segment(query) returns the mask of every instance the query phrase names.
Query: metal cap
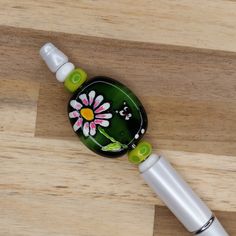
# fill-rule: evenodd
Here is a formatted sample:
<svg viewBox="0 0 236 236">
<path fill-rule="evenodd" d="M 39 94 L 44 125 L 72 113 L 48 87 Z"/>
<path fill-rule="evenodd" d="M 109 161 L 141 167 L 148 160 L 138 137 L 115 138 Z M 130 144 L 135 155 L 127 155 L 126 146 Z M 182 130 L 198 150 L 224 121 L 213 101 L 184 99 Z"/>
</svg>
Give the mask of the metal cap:
<svg viewBox="0 0 236 236">
<path fill-rule="evenodd" d="M 42 46 L 40 50 L 40 54 L 42 58 L 45 62 L 50 70 L 54 73 L 63 65 L 68 62 L 68 57 L 51 43 L 49 42 Z"/>
</svg>

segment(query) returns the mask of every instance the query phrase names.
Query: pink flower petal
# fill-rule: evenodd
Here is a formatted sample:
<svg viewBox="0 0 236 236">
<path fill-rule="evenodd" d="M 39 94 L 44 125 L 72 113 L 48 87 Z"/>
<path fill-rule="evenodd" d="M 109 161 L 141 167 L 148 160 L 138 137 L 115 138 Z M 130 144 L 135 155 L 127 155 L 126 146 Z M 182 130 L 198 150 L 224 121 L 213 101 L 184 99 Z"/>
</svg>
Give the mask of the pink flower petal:
<svg viewBox="0 0 236 236">
<path fill-rule="evenodd" d="M 86 94 L 81 94 L 79 97 L 84 105 L 87 106 L 89 104 Z"/>
<path fill-rule="evenodd" d="M 94 122 L 91 122 L 90 125 L 90 135 L 93 136 L 96 134 L 96 126 Z"/>
<path fill-rule="evenodd" d="M 78 102 L 75 100 L 71 100 L 70 103 L 71 107 L 72 107 L 77 110 L 80 110 L 82 108 L 82 104 Z"/>
<path fill-rule="evenodd" d="M 110 105 L 111 104 L 107 102 L 107 103 L 102 104 L 100 107 L 95 110 L 95 113 L 100 113 L 107 110 L 108 108 L 109 110 Z"/>
<path fill-rule="evenodd" d="M 72 118 L 80 117 L 80 115 L 78 111 L 73 111 L 69 113 L 69 117 Z"/>
<path fill-rule="evenodd" d="M 104 127 L 108 127 L 109 125 L 109 121 L 106 120 L 96 119 L 95 118 L 94 123 Z"/>
<path fill-rule="evenodd" d="M 86 138 L 89 134 L 89 122 L 86 122 L 83 127 L 83 133 Z"/>
<path fill-rule="evenodd" d="M 99 104 L 103 101 L 103 97 L 104 96 L 101 95 L 97 96 L 95 100 L 94 104 L 93 108 L 94 106 L 94 109 L 99 106 Z"/>
<path fill-rule="evenodd" d="M 108 119 L 112 118 L 112 114 L 110 113 L 106 113 L 102 114 L 98 114 L 94 117 L 101 119 Z"/>
<path fill-rule="evenodd" d="M 73 127 L 74 131 L 76 131 L 80 128 L 81 128 L 83 121 L 83 120 L 84 119 L 80 118 L 74 123 Z"/>
<path fill-rule="evenodd" d="M 91 105 L 93 103 L 95 95 L 95 91 L 90 91 L 89 94 L 89 105 Z"/>
</svg>

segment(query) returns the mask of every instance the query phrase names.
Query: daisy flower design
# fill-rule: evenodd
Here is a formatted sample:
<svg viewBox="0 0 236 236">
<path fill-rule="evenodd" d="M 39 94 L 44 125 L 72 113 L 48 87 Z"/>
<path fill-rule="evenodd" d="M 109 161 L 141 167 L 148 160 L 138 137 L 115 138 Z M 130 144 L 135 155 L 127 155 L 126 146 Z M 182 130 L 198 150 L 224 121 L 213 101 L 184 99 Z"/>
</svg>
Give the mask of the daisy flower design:
<svg viewBox="0 0 236 236">
<path fill-rule="evenodd" d="M 73 126 L 73 128 L 75 132 L 80 129 L 82 130 L 85 137 L 88 137 L 89 135 L 93 136 L 96 134 L 97 128 L 97 127 L 101 126 L 104 127 L 108 127 L 109 123 L 108 119 L 112 118 L 112 113 L 108 113 L 104 112 L 107 111 L 110 107 L 110 103 L 108 102 L 103 102 L 104 98 L 102 95 L 100 95 L 96 96 L 95 90 L 94 92 L 93 90 L 88 93 L 88 95 L 84 93 L 79 96 L 80 101 L 75 100 L 71 100 L 70 104 L 75 110 L 69 113 L 69 117 L 71 118 L 75 118 L 77 119 Z"/>
</svg>

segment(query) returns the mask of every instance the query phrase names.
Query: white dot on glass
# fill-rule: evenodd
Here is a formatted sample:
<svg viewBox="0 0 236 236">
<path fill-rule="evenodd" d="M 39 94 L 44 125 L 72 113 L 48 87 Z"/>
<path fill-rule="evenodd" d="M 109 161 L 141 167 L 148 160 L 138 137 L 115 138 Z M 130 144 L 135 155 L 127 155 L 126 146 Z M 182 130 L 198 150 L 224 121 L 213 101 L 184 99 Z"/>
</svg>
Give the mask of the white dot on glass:
<svg viewBox="0 0 236 236">
<path fill-rule="evenodd" d="M 136 134 L 135 137 L 135 139 L 138 139 L 139 138 L 139 134 Z"/>
<path fill-rule="evenodd" d="M 145 130 L 146 129 L 141 129 L 141 133 L 144 134 Z"/>
</svg>

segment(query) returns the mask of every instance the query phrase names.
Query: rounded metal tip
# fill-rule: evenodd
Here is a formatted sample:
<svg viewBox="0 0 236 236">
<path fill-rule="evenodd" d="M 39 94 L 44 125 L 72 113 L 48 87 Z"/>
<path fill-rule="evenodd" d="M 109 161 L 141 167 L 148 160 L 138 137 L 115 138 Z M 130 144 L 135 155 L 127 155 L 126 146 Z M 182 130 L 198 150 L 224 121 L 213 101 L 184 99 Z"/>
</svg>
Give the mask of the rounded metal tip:
<svg viewBox="0 0 236 236">
<path fill-rule="evenodd" d="M 51 43 L 49 42 L 45 44 L 41 47 L 39 54 L 40 52 L 40 55 L 47 65 L 50 70 L 55 73 L 62 65 L 68 62 L 68 57 Z"/>
<path fill-rule="evenodd" d="M 41 47 L 40 51 L 40 55 L 45 61 L 45 59 L 50 52 L 51 51 L 56 48 L 55 47 L 52 43 L 49 43 L 51 42 L 45 44 Z"/>
</svg>

